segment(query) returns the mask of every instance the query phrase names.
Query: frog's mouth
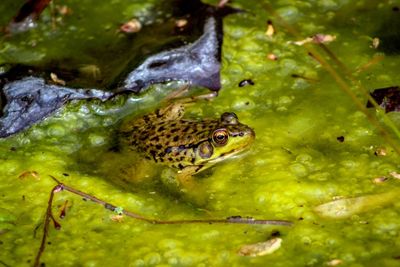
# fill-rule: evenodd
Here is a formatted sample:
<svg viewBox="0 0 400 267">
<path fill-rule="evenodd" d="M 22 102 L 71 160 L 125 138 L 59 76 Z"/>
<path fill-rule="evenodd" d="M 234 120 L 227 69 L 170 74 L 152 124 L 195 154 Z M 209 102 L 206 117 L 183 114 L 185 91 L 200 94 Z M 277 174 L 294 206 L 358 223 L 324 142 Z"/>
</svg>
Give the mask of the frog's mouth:
<svg viewBox="0 0 400 267">
<path fill-rule="evenodd" d="M 224 153 L 223 153 L 218 157 L 214 159 L 209 160 L 208 163 L 214 164 L 224 160 L 228 158 L 232 158 L 236 156 L 242 152 L 246 150 L 244 146 L 243 148 L 233 149 Z M 244 152 L 243 154 L 245 154 Z"/>
</svg>

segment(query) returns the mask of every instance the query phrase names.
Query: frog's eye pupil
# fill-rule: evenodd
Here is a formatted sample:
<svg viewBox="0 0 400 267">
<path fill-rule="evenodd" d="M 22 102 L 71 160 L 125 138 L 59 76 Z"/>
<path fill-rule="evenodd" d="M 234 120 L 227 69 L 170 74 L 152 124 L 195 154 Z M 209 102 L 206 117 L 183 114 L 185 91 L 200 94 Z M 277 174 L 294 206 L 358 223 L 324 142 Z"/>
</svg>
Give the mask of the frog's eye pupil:
<svg viewBox="0 0 400 267">
<path fill-rule="evenodd" d="M 217 129 L 219 130 L 215 130 L 212 137 L 214 142 L 217 144 L 215 145 L 225 145 L 227 143 L 228 139 L 228 134 L 226 130 L 224 129 Z"/>
</svg>

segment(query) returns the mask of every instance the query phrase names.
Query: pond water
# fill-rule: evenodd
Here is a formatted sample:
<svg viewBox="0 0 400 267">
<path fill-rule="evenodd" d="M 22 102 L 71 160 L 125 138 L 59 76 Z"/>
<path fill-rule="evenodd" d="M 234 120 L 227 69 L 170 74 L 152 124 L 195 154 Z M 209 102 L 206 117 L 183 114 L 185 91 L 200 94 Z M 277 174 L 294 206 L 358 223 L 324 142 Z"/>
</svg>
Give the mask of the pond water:
<svg viewBox="0 0 400 267">
<path fill-rule="evenodd" d="M 50 193 L 55 184 L 50 175 L 73 187 L 130 211 L 150 217 L 168 220 L 224 218 L 237 215 L 266 219 L 291 220 L 294 226 L 203 224 L 154 225 L 126 217 L 118 218 L 116 214 L 66 191 L 55 194 L 53 211 L 61 227 L 58 231 L 50 224 L 46 248 L 41 260 L 46 266 L 333 266 L 400 266 L 400 218 L 398 197 L 400 168 L 398 158 L 399 137 L 391 131 L 400 125 L 400 116 L 395 113 L 382 114 L 374 109 L 364 110 L 369 90 L 399 85 L 398 27 L 387 26 L 399 23 L 398 3 L 394 1 L 359 1 L 335 0 L 313 1 L 252 1 L 236 0 L 232 5 L 247 11 L 224 18 L 224 39 L 222 59 L 222 88 L 218 97 L 211 101 L 199 101 L 189 107 L 186 116 L 193 118 L 217 118 L 226 111 L 236 112 L 241 122 L 252 127 L 256 134 L 255 142 L 246 153 L 218 164 L 195 177 L 206 201 L 199 205 L 168 191 L 156 178 L 130 186 L 122 186 L 112 180 L 113 176 L 96 171 L 99 162 L 106 162 L 111 174 L 135 159 L 108 152 L 115 143 L 116 130 L 122 118 L 156 110 L 158 100 L 182 83 L 154 86 L 139 96 L 120 96 L 106 103 L 95 101 L 72 102 L 44 121 L 25 131 L 0 141 L 0 263 L 4 266 L 32 266 L 39 247 L 42 236 L 44 218 Z M 151 12 L 157 1 L 127 1 L 115 0 L 108 2 L 54 1 L 52 8 L 43 13 L 36 28 L 24 33 L 2 37 L 0 44 L 0 61 L 3 72 L 11 64 L 25 64 L 33 66 L 52 65 L 76 68 L 83 78 L 81 84 L 104 85 L 117 76 L 131 40 L 118 31 L 118 26 L 134 17 L 149 20 L 156 19 Z M 266 241 L 277 234 L 282 240 L 281 247 L 270 255 L 252 257 L 239 255 L 238 250 L 244 245 Z M 2 26 L 7 24 L 23 1 L 7 1 L 0 9 Z M 313 43 L 295 43 L 318 34 L 334 39 L 323 46 Z M 347 206 L 325 210 L 321 204 L 348 198 Z M 267 20 L 272 22 L 275 31 L 270 37 L 267 33 Z M 237 86 L 243 79 L 251 79 L 255 85 Z M 66 215 L 62 220 L 57 217 L 66 205 Z M 64 6 L 71 10 L 63 15 L 58 12 Z"/>
</svg>

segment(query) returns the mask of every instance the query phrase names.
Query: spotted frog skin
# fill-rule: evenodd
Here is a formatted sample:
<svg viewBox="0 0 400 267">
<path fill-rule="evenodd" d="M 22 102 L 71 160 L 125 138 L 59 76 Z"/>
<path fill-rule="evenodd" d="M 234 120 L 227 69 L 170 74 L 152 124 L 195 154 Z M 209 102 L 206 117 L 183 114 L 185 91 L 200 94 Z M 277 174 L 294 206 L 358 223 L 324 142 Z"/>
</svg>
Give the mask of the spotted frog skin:
<svg viewBox="0 0 400 267">
<path fill-rule="evenodd" d="M 240 123 L 235 113 L 223 113 L 219 119 L 207 119 L 196 121 L 182 118 L 184 113 L 184 104 L 179 104 L 175 103 L 142 117 L 126 123 L 121 127 L 121 143 L 133 150 L 140 152 L 148 159 L 171 167 L 177 170 L 177 177 L 181 184 L 187 184 L 191 176 L 206 169 L 211 166 L 244 150 L 251 144 L 255 137 L 254 131 L 246 125 Z"/>
</svg>

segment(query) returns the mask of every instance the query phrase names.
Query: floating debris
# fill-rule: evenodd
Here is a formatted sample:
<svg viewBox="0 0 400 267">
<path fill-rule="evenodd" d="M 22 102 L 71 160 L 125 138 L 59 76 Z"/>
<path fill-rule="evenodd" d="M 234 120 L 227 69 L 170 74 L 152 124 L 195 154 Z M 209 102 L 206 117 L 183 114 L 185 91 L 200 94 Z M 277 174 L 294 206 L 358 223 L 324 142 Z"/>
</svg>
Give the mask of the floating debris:
<svg viewBox="0 0 400 267">
<path fill-rule="evenodd" d="M 267 56 L 268 59 L 274 61 L 278 60 L 278 56 L 272 53 L 269 53 Z"/>
<path fill-rule="evenodd" d="M 390 174 L 393 178 L 398 179 L 400 179 L 400 173 L 394 172 L 395 171 L 391 172 L 390 173 Z"/>
<path fill-rule="evenodd" d="M 248 256 L 253 257 L 262 256 L 274 253 L 277 250 L 281 247 L 282 238 L 276 237 L 263 242 L 258 243 L 245 245 L 241 247 L 237 253 L 241 256 Z"/>
<path fill-rule="evenodd" d="M 385 193 L 368 195 L 359 197 L 349 198 L 345 198 L 325 203 L 318 206 L 313 209 L 322 217 L 334 219 L 342 219 L 347 218 L 353 215 L 372 210 L 376 208 L 391 204 L 395 201 L 399 194 L 399 190 L 395 190 Z"/>
<path fill-rule="evenodd" d="M 33 171 L 27 170 L 29 171 L 25 171 L 21 173 L 18 177 L 18 178 L 23 179 L 30 177 L 32 177 L 38 180 L 40 180 L 40 177 L 38 172 L 37 171 Z"/>
<path fill-rule="evenodd" d="M 382 176 L 383 177 L 378 177 L 373 179 L 373 183 L 378 184 L 380 184 L 386 182 L 388 179 L 388 177 Z"/>
<path fill-rule="evenodd" d="M 375 37 L 375 38 L 372 39 L 372 48 L 377 49 L 378 48 L 380 43 L 380 39 Z"/>
<path fill-rule="evenodd" d="M 337 38 L 336 37 L 335 35 L 323 34 L 317 34 L 311 37 L 308 37 L 304 39 L 299 41 L 289 42 L 290 43 L 301 46 L 307 43 L 328 43 L 333 41 Z"/>
<path fill-rule="evenodd" d="M 387 151 L 385 147 L 380 147 L 376 148 L 376 149 L 374 153 L 375 156 L 385 156 L 387 155 Z"/>
<path fill-rule="evenodd" d="M 313 36 L 313 42 L 318 43 L 328 43 L 333 41 L 337 38 L 336 37 L 335 35 L 315 34 L 317 35 Z"/>
<path fill-rule="evenodd" d="M 337 141 L 341 142 L 341 143 L 345 141 L 345 137 L 344 136 L 340 136 L 336 138 L 337 140 Z"/>
<path fill-rule="evenodd" d="M 111 218 L 112 221 L 120 223 L 123 222 L 124 218 L 124 216 L 122 215 L 112 215 Z"/>
<path fill-rule="evenodd" d="M 181 29 L 182 28 L 186 26 L 187 26 L 188 22 L 188 20 L 183 18 L 184 19 L 178 19 L 175 21 L 175 25 L 176 27 Z"/>
<path fill-rule="evenodd" d="M 238 85 L 239 87 L 243 87 L 249 85 L 254 85 L 255 83 L 250 79 L 245 79 L 241 81 L 240 81 Z"/>
<path fill-rule="evenodd" d="M 58 78 L 58 76 L 54 73 L 50 73 L 50 77 L 52 81 L 56 84 L 64 86 L 66 85 L 66 82 L 63 80 Z"/>
<path fill-rule="evenodd" d="M 142 29 L 142 25 L 140 21 L 139 20 L 134 18 L 127 22 L 121 25 L 119 29 L 121 32 L 128 33 L 136 33 L 138 32 Z"/>
<path fill-rule="evenodd" d="M 370 93 L 371 97 L 375 100 L 378 105 L 384 109 L 386 113 L 394 111 L 396 112 L 400 111 L 400 91 L 399 86 L 393 86 L 389 87 L 376 89 L 372 92 Z M 375 106 L 369 101 L 368 100 L 366 107 L 370 108 Z"/>
<path fill-rule="evenodd" d="M 339 259 L 334 259 L 328 262 L 327 263 L 328 266 L 335 266 L 339 265 L 343 263 L 343 261 Z"/>
<path fill-rule="evenodd" d="M 267 35 L 265 36 L 272 37 L 275 33 L 275 29 L 273 25 L 271 20 L 268 20 L 267 23 L 267 29 L 265 34 Z"/>
</svg>

